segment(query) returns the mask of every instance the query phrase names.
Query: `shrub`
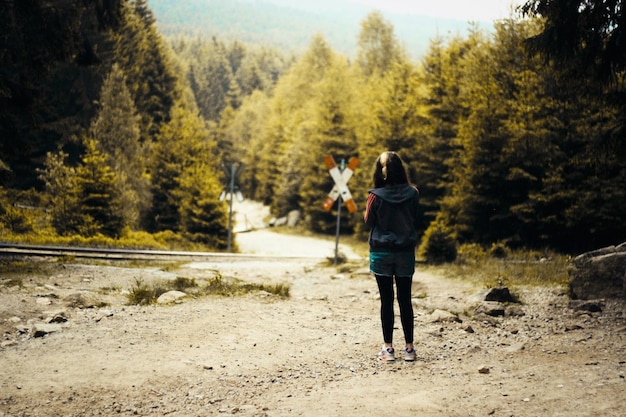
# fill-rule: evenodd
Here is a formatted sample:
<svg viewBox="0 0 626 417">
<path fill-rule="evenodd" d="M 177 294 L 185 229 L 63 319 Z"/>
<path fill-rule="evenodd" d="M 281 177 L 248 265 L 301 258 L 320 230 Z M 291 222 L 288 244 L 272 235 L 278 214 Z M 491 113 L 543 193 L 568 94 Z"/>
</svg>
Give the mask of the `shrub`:
<svg viewBox="0 0 626 417">
<path fill-rule="evenodd" d="M 148 305 L 153 303 L 156 299 L 155 290 L 149 286 L 141 279 L 135 279 L 134 285 L 130 288 L 128 296 L 128 301 L 130 305 Z"/>
<path fill-rule="evenodd" d="M 490 255 L 495 258 L 502 259 L 506 258 L 508 256 L 509 252 L 508 248 L 503 244 L 501 243 L 493 243 L 489 251 Z"/>
<path fill-rule="evenodd" d="M 456 241 L 453 230 L 440 221 L 434 221 L 427 229 L 422 239 L 422 242 L 418 250 L 418 255 L 429 263 L 438 264 L 452 262 L 457 258 L 457 252 Z"/>
</svg>

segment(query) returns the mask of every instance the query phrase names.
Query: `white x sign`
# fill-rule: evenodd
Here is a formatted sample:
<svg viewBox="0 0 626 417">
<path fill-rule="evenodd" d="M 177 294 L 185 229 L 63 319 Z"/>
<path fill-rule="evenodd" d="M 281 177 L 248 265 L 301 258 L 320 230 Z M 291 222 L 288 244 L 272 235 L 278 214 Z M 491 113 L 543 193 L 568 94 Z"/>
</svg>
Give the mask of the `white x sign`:
<svg viewBox="0 0 626 417">
<path fill-rule="evenodd" d="M 357 209 L 347 184 L 348 180 L 352 177 L 354 170 L 358 165 L 359 161 L 356 157 L 352 157 L 349 161 L 347 166 L 342 172 L 337 166 L 332 156 L 326 156 L 324 161 L 335 184 L 323 204 L 323 208 L 327 211 L 331 209 L 334 203 L 340 195 L 350 213 L 354 213 Z"/>
</svg>

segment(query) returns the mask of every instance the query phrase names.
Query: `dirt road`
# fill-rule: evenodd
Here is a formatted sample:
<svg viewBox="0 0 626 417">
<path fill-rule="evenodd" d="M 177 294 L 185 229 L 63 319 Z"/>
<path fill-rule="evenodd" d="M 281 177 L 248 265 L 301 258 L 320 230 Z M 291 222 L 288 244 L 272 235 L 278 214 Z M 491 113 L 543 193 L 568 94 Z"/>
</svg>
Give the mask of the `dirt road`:
<svg viewBox="0 0 626 417">
<path fill-rule="evenodd" d="M 381 342 L 377 290 L 364 261 L 344 273 L 315 259 L 269 263 L 262 260 L 216 264 L 186 264 L 172 270 L 55 263 L 34 268 L 22 287 L 0 286 L 0 325 L 5 335 L 0 348 L 0 416 L 233 416 L 508 416 L 626 416 L 626 326 L 623 307 L 606 302 L 602 313 L 570 310 L 564 288 L 537 288 L 517 291 L 523 303 L 505 318 L 473 314 L 478 289 L 419 270 L 413 285 L 418 361 L 383 364 L 375 358 Z M 283 282 L 291 284 L 291 295 L 287 300 L 261 292 L 242 297 L 183 298 L 180 303 L 142 307 L 125 305 L 125 293 L 135 279 L 153 280 L 192 277 L 200 281 L 216 274 L 252 282 Z M 104 307 L 85 308 L 72 304 L 78 294 L 108 303 Z M 52 319 L 53 330 L 42 337 L 35 337 L 36 330 Z M 401 347 L 401 328 L 396 329 L 396 344 Z M 264 232 L 256 236 L 267 243 Z"/>
</svg>

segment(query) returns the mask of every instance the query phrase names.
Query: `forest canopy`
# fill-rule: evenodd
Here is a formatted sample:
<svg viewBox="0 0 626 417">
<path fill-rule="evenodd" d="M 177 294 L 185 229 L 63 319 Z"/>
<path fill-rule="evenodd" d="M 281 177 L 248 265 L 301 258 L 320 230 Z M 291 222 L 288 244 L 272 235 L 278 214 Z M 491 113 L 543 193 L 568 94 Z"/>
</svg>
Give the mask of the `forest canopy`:
<svg viewBox="0 0 626 417">
<path fill-rule="evenodd" d="M 620 2 L 527 2 L 516 16 L 496 22 L 491 32 L 472 25 L 466 34 L 432 37 L 427 53 L 417 63 L 396 36 L 392 25 L 381 12 L 371 12 L 361 20 L 355 60 L 335 51 L 321 34 L 311 38 L 305 51 L 297 54 L 267 46 L 211 37 L 161 36 L 147 0 L 49 0 L 41 2 L 8 1 L 0 5 L 0 231 L 5 240 L 19 235 L 106 236 L 117 240 L 131 233 L 144 233 L 214 249 L 226 249 L 227 206 L 218 198 L 225 185 L 222 165 L 235 162 L 245 165 L 238 184 L 245 197 L 268 204 L 277 218 L 295 210 L 302 210 L 305 228 L 318 233 L 334 233 L 337 206 L 327 213 L 321 206 L 333 184 L 323 162 L 325 155 L 347 161 L 355 155 L 361 162 L 350 184 L 359 212 L 342 211 L 342 233 L 366 237 L 361 213 L 371 184 L 370 167 L 383 150 L 397 150 L 407 163 L 410 179 L 420 189 L 424 237 L 443 229 L 455 243 L 502 244 L 512 247 L 547 248 L 573 253 L 623 241 L 626 234 L 626 178 L 624 73 L 623 18 Z"/>
</svg>

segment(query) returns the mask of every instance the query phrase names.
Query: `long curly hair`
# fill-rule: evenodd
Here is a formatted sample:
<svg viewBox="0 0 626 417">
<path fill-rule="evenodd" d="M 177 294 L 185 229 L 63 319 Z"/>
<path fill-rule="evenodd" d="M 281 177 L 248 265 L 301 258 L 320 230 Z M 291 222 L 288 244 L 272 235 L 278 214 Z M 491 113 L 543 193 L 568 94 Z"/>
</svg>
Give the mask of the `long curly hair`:
<svg viewBox="0 0 626 417">
<path fill-rule="evenodd" d="M 409 182 L 407 171 L 401 158 L 395 151 L 385 151 L 379 155 L 374 166 L 373 179 L 374 187 L 377 188 L 402 184 L 408 184 Z"/>
</svg>

